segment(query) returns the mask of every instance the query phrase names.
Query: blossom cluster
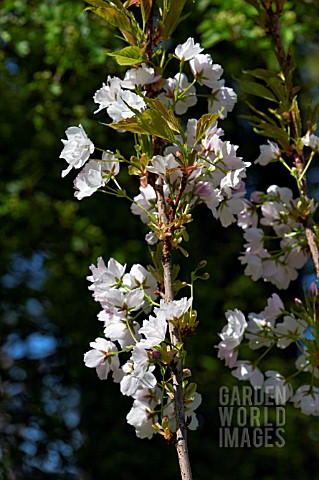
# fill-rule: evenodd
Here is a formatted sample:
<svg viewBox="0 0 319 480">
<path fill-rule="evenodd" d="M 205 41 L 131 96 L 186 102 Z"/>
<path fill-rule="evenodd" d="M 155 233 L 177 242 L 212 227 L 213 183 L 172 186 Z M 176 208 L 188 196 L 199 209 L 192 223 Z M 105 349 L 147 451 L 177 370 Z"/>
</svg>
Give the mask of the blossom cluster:
<svg viewBox="0 0 319 480">
<path fill-rule="evenodd" d="M 243 208 L 238 217 L 238 224 L 244 229 L 245 251 L 240 258 L 241 263 L 245 266 L 245 274 L 251 277 L 255 281 L 261 278 L 273 284 L 280 289 L 286 289 L 292 280 L 296 279 L 298 275 L 297 270 L 302 268 L 308 259 L 309 253 L 300 207 L 300 198 L 293 198 L 293 193 L 289 188 L 273 185 L 268 188 L 266 193 L 262 192 L 254 192 L 249 200 L 245 199 Z"/>
<path fill-rule="evenodd" d="M 227 324 L 219 335 L 221 340 L 217 347 L 219 356 L 232 371 L 232 375 L 240 380 L 247 380 L 254 388 L 263 390 L 264 394 L 272 397 L 276 404 L 284 404 L 290 401 L 306 415 L 319 415 L 319 388 L 316 384 L 319 378 L 319 367 L 317 351 L 317 330 L 315 313 L 318 306 L 318 291 L 317 284 L 312 283 L 305 304 L 299 299 L 295 299 L 294 307 L 290 311 L 286 310 L 282 301 L 277 294 L 273 294 L 268 300 L 267 307 L 260 313 L 249 313 L 247 322 L 243 313 L 238 310 L 226 312 Z M 287 375 L 274 370 L 266 370 L 264 374 L 259 367 L 266 352 L 275 347 L 282 350 L 294 344 L 296 349 L 295 365 L 296 371 Z M 265 349 L 258 359 L 253 360 L 242 360 L 238 358 L 238 351 L 241 344 L 248 344 L 249 348 L 254 352 L 260 349 Z M 311 383 L 303 384 L 301 380 L 308 372 Z M 297 388 L 294 392 L 294 384 Z"/>
<path fill-rule="evenodd" d="M 162 154 L 150 157 L 143 173 L 160 175 L 163 179 L 165 195 L 175 198 L 184 179 L 185 186 L 182 191 L 181 203 L 188 205 L 188 214 L 198 203 L 205 203 L 216 218 L 220 219 L 223 226 L 227 226 L 236 221 L 237 215 L 242 211 L 245 192 L 243 180 L 246 175 L 246 169 L 250 164 L 237 155 L 238 147 L 222 139 L 224 132 L 216 123 L 207 128 L 204 136 L 198 140 L 197 133 L 198 119 L 193 118 L 188 120 L 184 140 L 180 135 L 176 135 L 176 143 L 166 146 Z M 225 118 L 233 108 L 237 98 L 235 92 L 224 84 L 222 66 L 214 64 L 210 55 L 200 53 L 204 50 L 190 38 L 184 44 L 178 45 L 172 58 L 179 60 L 180 64 L 179 72 L 172 78 L 165 79 L 156 73 L 154 68 L 144 63 L 127 71 L 123 80 L 117 77 L 110 77 L 95 94 L 93 100 L 100 105 L 95 113 L 105 110 L 114 123 L 133 117 L 148 108 L 145 102 L 146 89 L 151 85 L 156 85 L 157 98 L 179 115 L 183 114 L 197 102 L 195 84 L 210 90 L 205 95 L 208 99 L 208 113 L 219 113 L 220 118 Z M 103 152 L 102 161 L 90 160 L 74 181 L 75 195 L 79 200 L 104 187 L 110 179 L 115 177 L 119 171 L 119 160 L 111 151 Z M 94 145 L 81 126 L 71 127 L 66 131 L 68 140 L 63 140 L 64 148 L 60 156 L 69 163 L 69 167 L 63 171 L 63 177 L 73 168 L 83 167 L 94 150 Z M 140 194 L 135 197 L 131 208 L 133 213 L 140 215 L 142 221 L 147 224 L 158 215 L 155 190 L 150 182 L 143 181 L 140 187 Z M 154 245 L 158 240 L 159 236 L 153 224 L 153 230 L 146 235 L 147 242 Z M 187 64 L 193 77 L 191 83 L 180 69 Z M 180 147 L 186 141 L 188 159 L 183 158 Z"/>
<path fill-rule="evenodd" d="M 90 266 L 92 275 L 88 277 L 94 300 L 100 303 L 102 309 L 98 315 L 98 320 L 103 323 L 103 336 L 90 343 L 92 349 L 84 355 L 85 366 L 96 369 L 99 378 L 104 381 L 111 374 L 115 382 L 120 384 L 120 390 L 123 395 L 131 396 L 134 400 L 132 408 L 127 417 L 127 422 L 135 427 L 137 436 L 141 438 L 151 438 L 155 432 L 154 426 L 163 418 L 167 416 L 171 432 L 175 427 L 175 412 L 173 399 L 170 391 L 162 398 L 164 386 L 156 377 L 156 366 L 163 372 L 164 365 L 173 359 L 173 350 L 167 339 L 168 322 L 178 321 L 190 312 L 192 305 L 192 298 L 184 298 L 166 303 L 162 300 L 156 304 L 157 282 L 151 273 L 139 264 L 134 264 L 128 273 L 125 267 L 111 257 L 107 265 L 100 256 L 97 266 Z M 198 424 L 194 411 L 200 402 L 200 395 L 195 392 L 184 399 L 189 427 L 195 429 Z M 120 356 L 127 360 L 121 363 Z M 144 317 L 143 321 L 137 320 Z"/>
<path fill-rule="evenodd" d="M 186 136 L 189 150 L 197 152 L 190 173 L 187 177 L 187 183 L 182 193 L 181 202 L 187 204 L 189 213 L 198 203 L 205 203 L 215 217 L 219 219 L 225 228 L 236 221 L 236 216 L 242 210 L 245 190 L 242 180 L 246 175 L 246 169 L 249 164 L 236 155 L 238 147 L 222 139 L 224 131 L 215 124 L 209 128 L 201 142 L 196 145 L 195 134 L 198 122 L 195 118 L 187 122 Z M 162 177 L 164 186 L 164 191 L 167 196 L 171 195 L 175 197 L 180 187 L 183 175 L 183 168 L 178 160 L 178 148 L 176 144 L 165 148 L 163 156 L 159 155 L 154 156 L 146 168 L 148 172 L 154 173 Z M 140 186 L 140 194 L 135 197 L 131 209 L 134 214 L 140 215 L 142 221 L 148 224 L 152 216 L 157 216 L 156 194 L 153 186 L 149 184 Z M 157 241 L 151 231 L 145 238 L 152 244 Z"/>
<path fill-rule="evenodd" d="M 133 199 L 131 210 L 149 229 L 145 238 L 150 248 L 169 237 L 171 249 L 179 248 L 185 234 L 185 225 L 190 221 L 193 209 L 203 202 L 225 228 L 235 222 L 243 229 L 244 250 L 239 258 L 245 269 L 245 273 L 255 281 L 261 279 L 285 290 L 309 258 L 309 249 L 305 231 L 307 220 L 317 207 L 300 192 L 297 198 L 289 188 L 272 185 L 265 192 L 255 191 L 247 199 L 245 186 L 246 170 L 251 164 L 237 155 L 238 147 L 226 140 L 216 119 L 224 119 L 233 109 L 237 98 L 235 92 L 224 84 L 223 71 L 192 37 L 185 42 L 177 46 L 167 59 L 178 63 L 175 76 L 164 78 L 165 70 L 152 62 L 142 62 L 127 70 L 123 78 L 109 76 L 92 98 L 98 107 L 95 113 L 105 114 L 112 120 L 110 126 L 120 133 L 126 130 L 136 133 L 140 144 L 135 145 L 136 155 L 127 160 L 118 152 L 96 148 L 81 125 L 68 128 L 61 157 L 69 164 L 62 174 L 63 178 L 73 169 L 82 169 L 74 180 L 75 196 L 79 201 L 99 190 L 114 192 L 121 191 L 121 196 L 128 197 L 115 178 L 119 173 L 120 162 L 129 163 L 129 173 L 140 176 L 139 192 Z M 103 307 L 97 318 L 103 325 L 103 335 L 89 345 L 93 348 L 84 355 L 85 365 L 95 368 L 100 379 L 105 379 L 111 374 L 123 394 L 133 397 L 133 405 L 126 421 L 135 427 L 137 436 L 150 439 L 156 431 L 167 436 L 167 429 L 174 433 L 175 425 L 174 393 L 167 378 L 177 347 L 169 342 L 169 332 L 173 325 L 182 337 L 180 327 L 192 318 L 192 297 L 164 303 L 163 286 L 156 283 L 163 274 L 134 264 L 130 271 L 113 259 L 106 264 L 100 257 L 97 266 L 91 265 L 90 287 L 94 298 Z M 218 357 L 224 360 L 236 378 L 249 381 L 256 388 L 276 387 L 276 403 L 284 403 L 289 400 L 308 414 L 319 415 L 319 389 L 313 384 L 300 386 L 294 393 L 292 383 L 279 372 L 268 370 L 263 374 L 255 362 L 238 359 L 238 348 L 244 340 L 253 352 L 276 347 L 281 350 L 294 343 L 300 352 L 296 361 L 297 372 L 310 372 L 313 378 L 319 377 L 314 339 L 309 337 L 309 325 L 312 333 L 318 330 L 313 323 L 315 316 L 308 303 L 305 307 L 298 303 L 294 311 L 286 311 L 278 295 L 274 293 L 263 312 L 249 314 L 247 323 L 243 312 L 236 310 L 226 312 L 227 324 L 220 334 L 221 340 L 218 346 Z M 184 404 L 188 428 L 197 428 L 197 420 L 194 411 L 202 399 L 192 387 L 184 390 Z M 254 163 L 263 166 L 275 161 L 284 163 L 281 146 L 269 141 L 260 147 L 260 154 Z M 207 114 L 198 119 L 189 114 L 184 131 L 177 116 L 185 115 L 201 98 L 207 99 Z M 162 129 L 151 128 L 145 119 L 154 119 L 151 100 L 160 103 L 167 115 L 155 122 L 163 121 Z M 311 149 L 312 155 L 319 150 L 319 138 L 311 132 L 301 138 L 299 148 Z M 162 140 L 155 152 L 154 143 L 144 140 L 151 135 Z M 158 204 L 158 186 L 163 189 L 164 207 Z M 89 159 L 96 149 L 102 151 L 101 159 Z M 166 226 L 161 220 L 163 207 L 168 221 Z M 184 369 L 184 385 L 188 384 L 188 369 Z M 112 179 L 115 189 L 109 186 Z"/>
</svg>

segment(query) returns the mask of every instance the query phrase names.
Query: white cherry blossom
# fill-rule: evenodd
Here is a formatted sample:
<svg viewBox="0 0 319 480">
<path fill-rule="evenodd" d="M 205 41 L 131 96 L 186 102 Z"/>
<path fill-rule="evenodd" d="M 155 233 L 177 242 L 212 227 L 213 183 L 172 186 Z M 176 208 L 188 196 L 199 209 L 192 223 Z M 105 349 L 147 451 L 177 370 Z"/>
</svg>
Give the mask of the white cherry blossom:
<svg viewBox="0 0 319 480">
<path fill-rule="evenodd" d="M 244 332 L 247 326 L 246 320 L 243 314 L 240 310 L 237 309 L 233 310 L 228 310 L 225 314 L 228 323 L 227 324 L 219 335 L 222 340 L 225 344 L 225 349 L 232 350 L 240 344 L 243 338 Z"/>
<path fill-rule="evenodd" d="M 203 51 L 203 49 L 201 48 L 199 43 L 194 44 L 194 39 L 190 36 L 185 43 L 181 44 L 178 45 L 175 49 L 175 55 L 181 60 L 187 61 L 190 60 Z"/>
<path fill-rule="evenodd" d="M 278 145 L 275 143 L 268 140 L 268 145 L 261 145 L 260 148 L 260 153 L 259 157 L 255 160 L 255 163 L 264 166 L 273 161 L 278 160 L 278 157 L 279 159 L 281 153 Z"/>
<path fill-rule="evenodd" d="M 62 177 L 65 177 L 71 170 L 73 168 L 77 169 L 82 167 L 86 163 L 90 156 L 94 151 L 94 145 L 87 135 L 81 124 L 77 127 L 69 127 L 66 131 L 67 140 L 61 140 L 64 145 L 64 147 L 59 157 L 66 160 L 69 165 L 66 169 L 62 171 Z"/>
<path fill-rule="evenodd" d="M 96 368 L 97 373 L 99 378 L 103 380 L 107 378 L 109 372 L 115 370 L 119 368 L 119 360 L 118 355 L 113 355 L 118 351 L 114 343 L 103 338 L 96 338 L 94 342 L 89 342 L 92 349 L 84 354 L 84 361 L 86 366 L 90 368 Z"/>
</svg>

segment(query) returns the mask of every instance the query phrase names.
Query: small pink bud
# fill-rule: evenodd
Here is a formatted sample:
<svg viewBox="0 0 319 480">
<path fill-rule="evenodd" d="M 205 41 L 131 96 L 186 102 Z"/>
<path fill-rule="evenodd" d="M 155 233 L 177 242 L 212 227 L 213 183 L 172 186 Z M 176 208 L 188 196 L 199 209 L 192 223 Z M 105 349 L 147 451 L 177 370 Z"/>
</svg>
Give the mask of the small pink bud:
<svg viewBox="0 0 319 480">
<path fill-rule="evenodd" d="M 152 359 L 155 360 L 159 359 L 161 356 L 161 352 L 157 350 L 153 350 L 152 353 Z"/>
<path fill-rule="evenodd" d="M 301 306 L 302 305 L 302 301 L 298 298 L 295 298 L 294 301 L 296 304 Z"/>
<path fill-rule="evenodd" d="M 312 282 L 309 287 L 309 291 L 312 296 L 318 296 L 318 288 L 316 282 Z"/>
</svg>

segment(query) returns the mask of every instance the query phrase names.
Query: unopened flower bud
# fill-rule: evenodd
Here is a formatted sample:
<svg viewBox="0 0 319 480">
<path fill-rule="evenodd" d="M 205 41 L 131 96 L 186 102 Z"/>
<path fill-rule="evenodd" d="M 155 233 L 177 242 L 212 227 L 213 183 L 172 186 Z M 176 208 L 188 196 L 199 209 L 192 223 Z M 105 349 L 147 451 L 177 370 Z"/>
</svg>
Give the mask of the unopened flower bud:
<svg viewBox="0 0 319 480">
<path fill-rule="evenodd" d="M 183 376 L 184 378 L 188 378 L 192 376 L 191 370 L 187 368 L 183 369 Z"/>
<path fill-rule="evenodd" d="M 153 350 L 151 356 L 152 354 L 152 359 L 154 360 L 158 360 L 161 356 L 161 352 L 158 350 Z"/>
<path fill-rule="evenodd" d="M 198 267 L 198 268 L 202 268 L 206 267 L 207 263 L 207 261 L 205 260 L 203 260 L 199 262 Z"/>
<path fill-rule="evenodd" d="M 309 289 L 310 295 L 315 296 L 317 297 L 318 295 L 318 288 L 316 282 L 312 282 L 309 287 Z"/>
</svg>

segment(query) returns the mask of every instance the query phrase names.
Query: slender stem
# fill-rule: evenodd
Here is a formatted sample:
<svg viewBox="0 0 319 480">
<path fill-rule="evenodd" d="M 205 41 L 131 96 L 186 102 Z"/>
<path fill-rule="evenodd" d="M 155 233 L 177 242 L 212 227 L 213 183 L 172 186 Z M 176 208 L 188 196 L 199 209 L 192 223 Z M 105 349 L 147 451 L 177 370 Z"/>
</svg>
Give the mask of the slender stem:
<svg viewBox="0 0 319 480">
<path fill-rule="evenodd" d="M 189 458 L 187 442 L 187 429 L 185 419 L 183 388 L 182 382 L 183 368 L 181 355 L 177 352 L 176 360 L 172 369 L 172 379 L 174 391 L 174 398 L 176 421 L 176 448 L 180 467 L 181 477 L 184 480 L 192 480 L 192 475 Z M 165 302 L 171 302 L 174 298 L 174 293 L 172 275 L 171 250 L 170 238 L 169 235 L 163 240 L 162 261 L 164 280 L 164 298 Z M 156 194 L 159 216 L 159 222 L 163 225 L 168 226 L 168 218 L 166 212 L 166 204 L 163 189 L 163 179 L 159 175 L 154 186 Z M 171 323 L 169 323 L 169 332 L 171 343 L 175 346 L 180 340 L 176 327 Z"/>
<path fill-rule="evenodd" d="M 283 8 L 284 0 L 276 0 L 276 10 L 273 10 L 272 6 L 272 2 L 268 2 L 267 0 L 263 0 L 263 5 L 268 16 L 268 21 L 266 26 L 275 46 L 276 56 L 285 78 L 286 85 L 289 102 L 292 102 L 294 95 L 294 89 L 291 77 L 291 56 L 290 51 L 285 52 L 279 21 Z M 310 251 L 314 264 L 317 276 L 319 279 L 319 254 L 318 241 L 314 229 L 315 224 L 311 213 L 310 213 L 305 226 L 305 233 Z M 300 194 L 309 200 L 307 179 L 305 174 L 311 162 L 307 163 L 303 154 L 300 154 L 296 148 L 292 148 L 295 167 L 297 168 Z M 291 125 L 292 131 L 292 137 L 295 138 L 298 136 L 295 128 L 294 121 Z"/>
<path fill-rule="evenodd" d="M 172 380 L 174 391 L 174 399 L 176 422 L 176 447 L 181 475 L 182 480 L 192 480 L 192 476 L 188 452 L 187 439 L 187 428 L 185 420 L 183 389 L 183 366 L 180 352 L 178 349 L 174 365 L 171 369 Z M 172 272 L 170 231 L 169 230 L 169 215 L 166 211 L 166 203 L 163 188 L 163 178 L 158 175 L 156 179 L 150 174 L 149 179 L 155 189 L 157 202 L 159 228 L 161 226 L 166 235 L 162 243 L 162 260 L 164 287 L 164 302 L 171 302 L 174 298 L 173 279 Z M 154 48 L 154 38 L 153 23 L 156 0 L 152 0 L 151 5 L 151 10 L 146 27 L 147 43 L 145 52 L 149 61 L 151 61 Z M 173 324 L 169 322 L 169 334 L 172 345 L 176 345 L 180 340 L 177 328 Z M 162 145 L 160 138 L 153 137 L 154 151 L 154 155 L 160 154 Z M 152 97 L 154 93 L 154 89 L 147 85 L 147 96 Z"/>
</svg>

